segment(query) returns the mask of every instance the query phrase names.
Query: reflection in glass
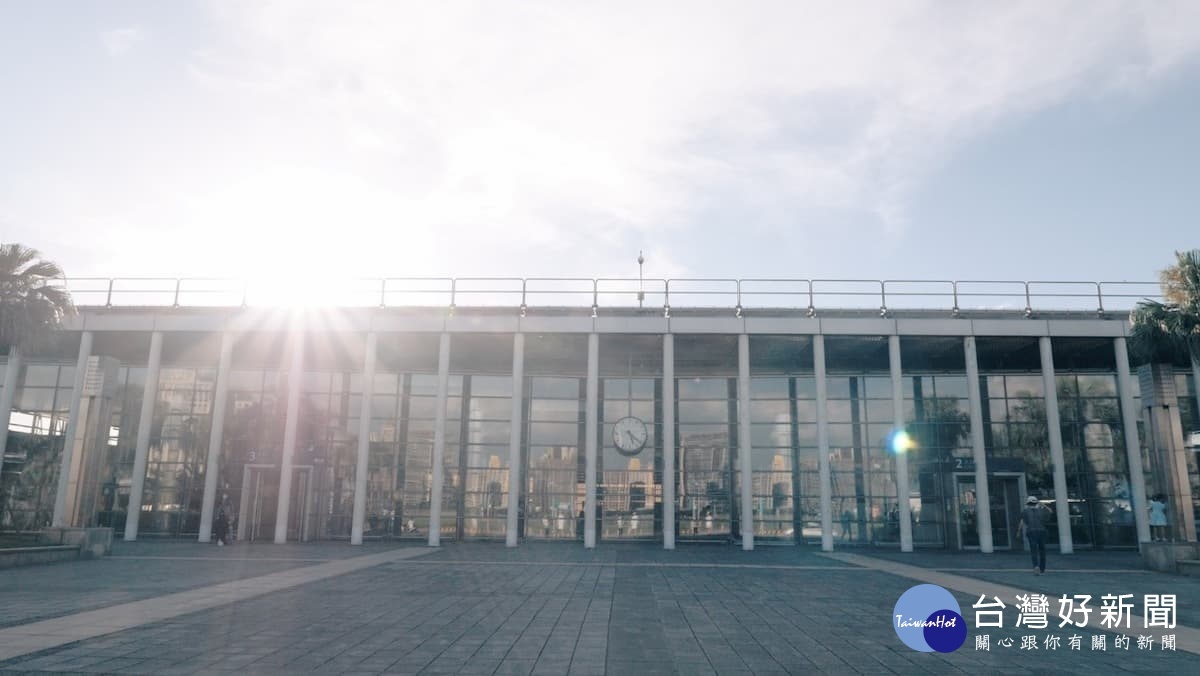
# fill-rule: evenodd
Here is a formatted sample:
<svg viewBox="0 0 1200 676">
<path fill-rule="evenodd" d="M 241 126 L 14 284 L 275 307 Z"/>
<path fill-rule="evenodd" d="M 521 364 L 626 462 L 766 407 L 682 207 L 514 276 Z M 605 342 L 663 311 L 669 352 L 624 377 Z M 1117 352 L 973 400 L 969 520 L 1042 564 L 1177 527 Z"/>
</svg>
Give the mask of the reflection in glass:
<svg viewBox="0 0 1200 676">
<path fill-rule="evenodd" d="M 679 537 L 683 539 L 724 539 L 733 536 L 733 501 L 734 491 L 733 462 L 731 450 L 732 426 L 737 421 L 729 416 L 736 403 L 736 390 L 731 400 L 731 380 L 727 378 L 691 378 L 679 380 L 679 434 L 677 499 Z M 721 400 L 712 400 L 719 394 Z"/>
<path fill-rule="evenodd" d="M 601 450 L 599 457 L 597 498 L 600 521 L 598 537 L 602 539 L 653 539 L 661 537 L 661 477 L 660 473 L 661 447 L 659 441 L 658 396 L 661 386 L 658 378 L 605 378 L 602 383 Z M 614 424 L 625 416 L 635 417 L 645 425 L 647 432 L 645 444 L 640 449 L 624 450 L 616 448 L 613 437 Z"/>
</svg>

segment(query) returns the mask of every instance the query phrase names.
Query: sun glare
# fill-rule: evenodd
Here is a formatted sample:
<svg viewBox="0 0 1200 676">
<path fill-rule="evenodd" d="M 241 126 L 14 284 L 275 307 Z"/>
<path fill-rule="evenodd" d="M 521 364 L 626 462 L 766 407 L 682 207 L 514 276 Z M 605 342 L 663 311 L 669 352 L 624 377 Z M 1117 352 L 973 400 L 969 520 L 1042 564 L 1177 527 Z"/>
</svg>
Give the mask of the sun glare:
<svg viewBox="0 0 1200 676">
<path fill-rule="evenodd" d="M 916 444 L 915 440 L 904 430 L 899 430 L 891 437 L 891 449 L 894 454 L 903 454 L 915 448 Z"/>
</svg>

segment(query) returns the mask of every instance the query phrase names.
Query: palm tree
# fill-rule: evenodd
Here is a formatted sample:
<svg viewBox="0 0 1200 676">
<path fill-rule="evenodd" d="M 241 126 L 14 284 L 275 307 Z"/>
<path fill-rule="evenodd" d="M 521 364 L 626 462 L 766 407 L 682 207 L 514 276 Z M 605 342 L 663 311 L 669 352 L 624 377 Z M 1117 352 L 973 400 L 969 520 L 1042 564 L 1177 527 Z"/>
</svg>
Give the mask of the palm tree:
<svg viewBox="0 0 1200 676">
<path fill-rule="evenodd" d="M 1174 363 L 1182 357 L 1190 358 L 1194 372 L 1200 370 L 1200 308 L 1200 249 L 1176 253 L 1176 263 L 1159 273 L 1163 301 L 1143 300 L 1131 314 L 1132 328 L 1130 346 L 1136 359 L 1147 366 L 1158 390 L 1158 380 L 1172 378 Z M 1197 539 L 1195 525 L 1197 521 L 1186 459 L 1171 429 L 1180 430 L 1179 408 L 1154 407 L 1146 422 L 1151 438 L 1151 466 L 1156 468 L 1154 477 L 1156 490 L 1167 493 L 1171 501 L 1169 509 L 1175 516 L 1170 519 L 1173 535 L 1194 543 Z"/>
<path fill-rule="evenodd" d="M 44 336 L 64 319 L 74 313 L 74 306 L 68 293 L 64 288 L 51 284 L 54 280 L 63 278 L 63 272 L 57 264 L 43 259 L 38 251 L 20 244 L 0 244 L 0 346 L 21 348 Z"/>
<path fill-rule="evenodd" d="M 39 251 L 14 243 L 0 245 L 0 350 L 7 350 L 8 355 L 6 379 L 9 386 L 0 393 L 0 476 L 3 469 L 3 458 L 8 450 L 8 430 L 9 416 L 22 349 L 45 336 L 66 317 L 74 313 L 74 305 L 65 289 L 52 285 L 51 281 L 64 277 L 58 265 L 42 259 Z M 0 509 L 10 509 L 8 492 L 4 482 L 0 481 Z M 39 477 L 40 473 L 30 468 L 29 477 Z"/>
<path fill-rule="evenodd" d="M 1200 361 L 1200 248 L 1185 252 L 1176 252 L 1176 263 L 1160 272 L 1160 285 L 1164 302 L 1147 299 L 1138 303 L 1131 315 L 1133 329 L 1130 340 L 1130 346 L 1135 356 L 1144 363 L 1169 363 L 1185 353 L 1194 361 Z"/>
</svg>

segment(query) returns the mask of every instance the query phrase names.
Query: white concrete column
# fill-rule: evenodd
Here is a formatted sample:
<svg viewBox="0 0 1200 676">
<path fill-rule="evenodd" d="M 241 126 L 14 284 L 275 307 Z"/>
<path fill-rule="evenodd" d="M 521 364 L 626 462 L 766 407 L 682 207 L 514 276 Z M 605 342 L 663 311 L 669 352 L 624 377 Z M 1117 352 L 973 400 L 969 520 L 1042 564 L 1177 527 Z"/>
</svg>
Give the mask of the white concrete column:
<svg viewBox="0 0 1200 676">
<path fill-rule="evenodd" d="M 674 351 L 673 334 L 667 333 L 663 335 L 662 433 L 663 465 L 662 489 L 664 549 L 675 549 L 675 519 L 676 515 L 675 500 L 676 491 L 675 480 L 675 408 Z"/>
<path fill-rule="evenodd" d="M 88 361 L 91 354 L 93 335 L 92 331 L 83 331 L 81 337 L 71 397 L 67 425 L 65 430 L 52 520 L 52 527 L 68 527 L 67 502 L 69 484 L 76 436 L 80 427 L 85 424 L 81 413 L 83 392 Z"/>
<path fill-rule="evenodd" d="M 740 524 L 743 550 L 748 551 L 753 550 L 754 542 L 753 486 L 752 461 L 752 440 L 750 424 L 750 378 L 749 335 L 743 333 L 738 336 L 738 439 L 741 501 L 740 499 Z"/>
<path fill-rule="evenodd" d="M 524 334 L 518 332 L 514 334 L 513 345 L 512 370 L 512 398 L 509 449 L 509 483 L 506 530 L 506 547 L 514 547 L 518 546 L 518 534 L 519 510 L 523 489 L 521 470 L 521 445 L 523 414 L 524 342 Z"/>
<path fill-rule="evenodd" d="M 1142 455 L 1137 423 L 1140 412 L 1134 402 L 1133 393 L 1133 383 L 1128 356 L 1127 343 L 1125 337 L 1116 337 L 1114 341 L 1120 401 L 1130 483 L 1131 507 L 1135 522 L 1138 543 L 1150 542 L 1151 538 L 1148 516 Z"/>
<path fill-rule="evenodd" d="M 596 521 L 597 501 L 596 496 L 597 480 L 598 404 L 598 334 L 592 332 L 588 337 L 587 372 L 585 406 L 585 507 L 584 542 L 585 548 L 594 548 L 596 544 Z"/>
<path fill-rule="evenodd" d="M 131 485 L 124 538 L 127 542 L 136 540 L 139 526 L 151 433 L 154 426 L 154 412 L 157 401 L 162 345 L 162 332 L 154 331 L 151 335 L 151 342 L 145 384 L 136 440 L 134 462 L 132 470 Z"/>
<path fill-rule="evenodd" d="M 428 546 L 440 547 L 440 529 L 444 476 L 446 407 L 447 405 L 451 340 L 450 334 L 443 332 L 439 340 L 438 376 L 433 453 L 431 464 L 431 477 Z M 462 415 L 468 415 L 464 408 Z"/>
<path fill-rule="evenodd" d="M 211 429 L 205 469 L 205 481 L 198 541 L 206 543 L 210 541 L 218 487 L 219 467 L 229 386 L 229 372 L 231 367 L 232 347 L 235 335 L 227 330 L 222 335 L 213 403 Z"/>
<path fill-rule="evenodd" d="M 911 508 L 909 501 L 911 493 L 907 453 L 907 449 L 891 449 L 896 469 L 897 495 L 899 514 L 900 547 L 902 552 L 911 552 L 913 548 Z M 900 340 L 897 334 L 888 337 L 889 345 L 889 359 L 892 390 L 893 416 L 893 425 L 895 433 L 905 430 L 904 403 Z"/>
<path fill-rule="evenodd" d="M 1047 426 L 1052 461 L 1057 523 L 1059 532 L 1060 554 L 1073 554 L 1073 538 L 1070 527 L 1070 516 L 1068 492 L 1065 473 L 1065 463 L 1055 375 L 1050 337 L 1042 335 L 1039 339 L 1042 372 L 1044 385 Z"/>
<path fill-rule="evenodd" d="M 2 461 L 6 448 L 11 412 L 16 389 L 19 381 L 19 374 L 21 366 L 21 356 L 18 346 L 10 346 L 6 366 L 3 388 L 0 392 L 0 472 L 3 466 Z"/>
<path fill-rule="evenodd" d="M 975 469 L 976 503 L 976 519 L 981 553 L 993 553 L 994 549 L 992 530 L 985 439 L 982 419 L 982 406 L 978 368 L 976 338 L 968 335 L 964 340 L 964 345 L 972 446 Z"/>
<path fill-rule="evenodd" d="M 294 458 L 299 418 L 299 408 L 304 365 L 305 332 L 307 328 L 303 323 L 296 321 L 291 331 L 293 350 L 288 382 L 288 395 L 282 453 L 274 538 L 275 544 L 283 544 L 287 542 L 287 530 L 290 508 Z"/>
<path fill-rule="evenodd" d="M 831 487 L 831 475 L 827 403 L 827 388 L 824 335 L 818 334 L 813 336 L 814 360 L 814 374 L 816 389 L 816 416 L 818 451 L 820 494 L 820 513 L 822 536 L 822 551 L 834 551 L 832 528 L 833 523 Z"/>
<path fill-rule="evenodd" d="M 372 331 L 367 333 L 364 354 L 363 388 L 360 406 L 360 414 L 358 434 L 351 537 L 351 545 L 361 545 L 363 540 L 363 528 L 365 516 L 372 404 L 373 389 L 375 377 L 377 344 L 377 333 Z"/>
</svg>

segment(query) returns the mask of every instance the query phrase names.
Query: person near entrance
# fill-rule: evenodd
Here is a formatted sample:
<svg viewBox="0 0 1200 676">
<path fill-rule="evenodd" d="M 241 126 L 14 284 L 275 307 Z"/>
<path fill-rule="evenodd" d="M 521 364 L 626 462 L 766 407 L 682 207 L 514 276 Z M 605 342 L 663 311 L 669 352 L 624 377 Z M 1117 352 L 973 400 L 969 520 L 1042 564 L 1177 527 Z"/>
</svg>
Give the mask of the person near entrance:
<svg viewBox="0 0 1200 676">
<path fill-rule="evenodd" d="M 1045 517 L 1048 510 L 1041 504 L 1036 496 L 1029 496 L 1026 501 L 1026 507 L 1022 510 L 1018 532 L 1018 538 L 1023 531 L 1028 543 L 1031 555 L 1034 573 L 1039 575 L 1045 572 L 1046 560 L 1045 542 L 1047 533 L 1045 523 Z"/>
<path fill-rule="evenodd" d="M 1151 528 L 1153 536 L 1153 540 L 1157 542 L 1165 542 L 1167 538 L 1166 495 L 1156 494 L 1149 502 L 1148 509 L 1150 513 L 1149 518 L 1149 524 Z"/>
<path fill-rule="evenodd" d="M 224 507 L 220 507 L 213 526 L 213 533 L 218 546 L 224 546 L 227 542 L 230 523 Z"/>
</svg>

